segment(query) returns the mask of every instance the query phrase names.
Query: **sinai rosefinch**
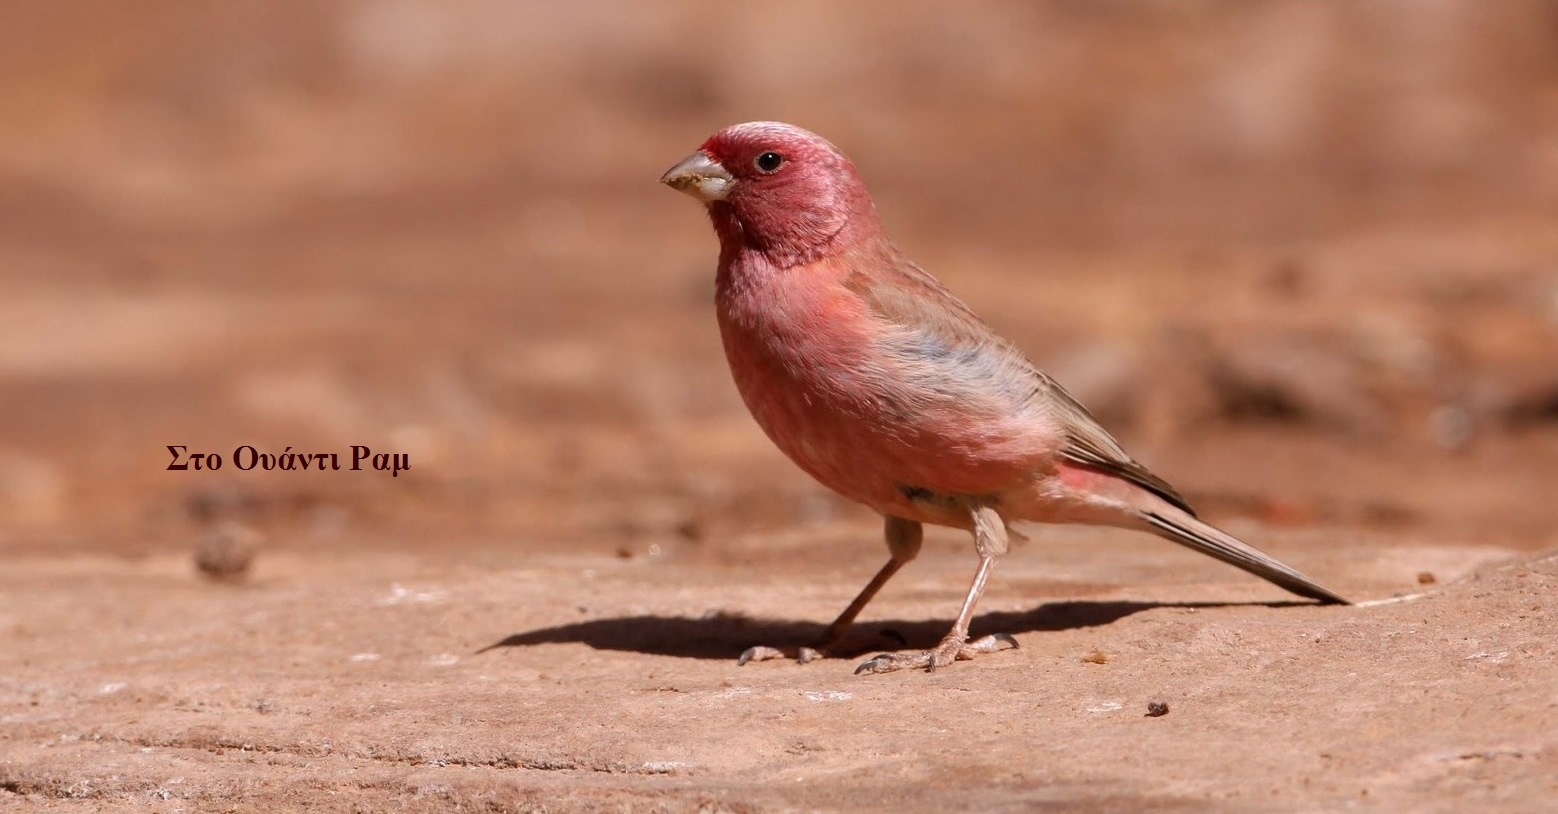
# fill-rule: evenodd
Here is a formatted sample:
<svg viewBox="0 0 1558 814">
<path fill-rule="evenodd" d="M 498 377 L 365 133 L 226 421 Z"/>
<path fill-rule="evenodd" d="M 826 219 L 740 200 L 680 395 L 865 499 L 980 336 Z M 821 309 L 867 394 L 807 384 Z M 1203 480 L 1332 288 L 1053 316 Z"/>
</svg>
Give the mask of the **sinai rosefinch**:
<svg viewBox="0 0 1558 814">
<path fill-rule="evenodd" d="M 877 592 L 920 549 L 923 522 L 972 530 L 980 565 L 955 623 L 941 643 L 930 651 L 880 655 L 861 664 L 856 673 L 939 666 L 1017 644 L 1008 634 L 968 640 L 969 623 L 993 565 L 1007 549 L 1010 521 L 1106 525 L 1151 532 L 1253 573 L 1301 596 L 1344 605 L 1346 600 L 1288 566 L 1196 518 L 1188 503 L 1170 485 L 1133 460 L 1083 407 L 886 238 L 870 197 L 853 164 L 831 142 L 782 122 L 753 122 L 722 129 L 660 180 L 705 202 L 720 242 L 716 302 L 723 343 L 736 385 L 756 421 L 783 452 L 822 484 L 885 515 L 890 559 L 827 630 L 822 642 L 800 651 L 802 662 L 827 651 Z M 741 662 L 782 655 L 775 647 L 755 647 L 742 654 Z"/>
</svg>

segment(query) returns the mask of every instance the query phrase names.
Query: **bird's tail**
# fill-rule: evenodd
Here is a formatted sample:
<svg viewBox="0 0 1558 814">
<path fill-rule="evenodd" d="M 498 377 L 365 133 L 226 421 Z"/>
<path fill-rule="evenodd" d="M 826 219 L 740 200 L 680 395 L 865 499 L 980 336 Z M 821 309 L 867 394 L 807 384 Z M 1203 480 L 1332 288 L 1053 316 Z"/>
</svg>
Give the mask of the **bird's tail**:
<svg viewBox="0 0 1558 814">
<path fill-rule="evenodd" d="M 1298 595 L 1314 599 L 1326 604 L 1350 604 L 1347 600 L 1285 564 L 1230 535 L 1174 507 L 1164 505 L 1141 514 L 1151 531 L 1164 538 L 1210 556 L 1260 577 Z"/>
</svg>

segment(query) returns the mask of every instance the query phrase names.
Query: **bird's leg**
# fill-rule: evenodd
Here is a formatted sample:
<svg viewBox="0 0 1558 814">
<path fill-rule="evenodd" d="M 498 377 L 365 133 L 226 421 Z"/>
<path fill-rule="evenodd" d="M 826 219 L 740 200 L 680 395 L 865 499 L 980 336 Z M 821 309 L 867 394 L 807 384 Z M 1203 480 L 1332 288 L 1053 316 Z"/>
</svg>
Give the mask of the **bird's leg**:
<svg viewBox="0 0 1558 814">
<path fill-rule="evenodd" d="M 799 661 L 809 661 L 827 654 L 829 648 L 837 644 L 858 615 L 897 571 L 917 556 L 921 548 L 923 540 L 923 527 L 921 523 L 890 516 L 885 521 L 884 535 L 890 551 L 890 558 L 855 598 L 828 627 L 822 637 L 809 648 L 802 648 Z"/>
<path fill-rule="evenodd" d="M 979 654 L 1017 647 L 1018 643 L 1008 634 L 1000 633 L 985 636 L 971 642 L 967 641 L 969 625 L 994 563 L 1008 548 L 1008 536 L 1004 521 L 993 508 L 983 506 L 972 509 L 976 548 L 979 558 L 979 565 L 958 617 L 952 628 L 935 649 L 915 653 L 881 654 L 863 663 L 856 669 L 855 673 L 883 673 L 911 667 L 921 667 L 931 670 L 946 666 L 959 659 L 970 659 Z"/>
<path fill-rule="evenodd" d="M 888 516 L 885 523 L 885 538 L 890 551 L 890 558 L 853 600 L 828 627 L 821 638 L 810 646 L 798 649 L 797 661 L 804 663 L 827 656 L 829 648 L 838 643 L 858 615 L 896 572 L 919 554 L 923 539 L 923 526 L 919 522 Z M 785 657 L 785 653 L 778 648 L 766 646 L 753 646 L 739 656 L 738 664 Z"/>
</svg>

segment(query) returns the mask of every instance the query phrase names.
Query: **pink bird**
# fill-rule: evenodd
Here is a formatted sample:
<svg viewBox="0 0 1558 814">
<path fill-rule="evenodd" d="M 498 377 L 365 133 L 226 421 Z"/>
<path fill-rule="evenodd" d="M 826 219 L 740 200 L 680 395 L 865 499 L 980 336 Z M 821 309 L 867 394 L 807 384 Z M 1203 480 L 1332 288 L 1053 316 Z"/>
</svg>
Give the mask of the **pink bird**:
<svg viewBox="0 0 1558 814">
<path fill-rule="evenodd" d="M 716 296 L 719 329 L 735 383 L 754 418 L 780 450 L 821 484 L 884 515 L 889 560 L 812 647 L 799 650 L 803 663 L 826 653 L 885 583 L 918 554 L 925 522 L 972 531 L 979 564 L 954 626 L 937 647 L 927 651 L 881 654 L 860 665 L 856 674 L 919 667 L 932 669 L 1018 644 L 1003 633 L 969 641 L 969 624 L 994 564 L 1007 550 L 1012 521 L 1104 525 L 1150 532 L 1248 571 L 1296 594 L 1326 603 L 1346 604 L 1346 600 L 1290 567 L 1197 518 L 1183 496 L 1128 455 L 1078 402 L 888 239 L 855 165 L 830 142 L 801 128 L 776 122 L 751 122 L 722 129 L 660 180 L 705 202 L 720 244 Z M 741 663 L 784 655 L 765 645 L 742 653 Z"/>
</svg>

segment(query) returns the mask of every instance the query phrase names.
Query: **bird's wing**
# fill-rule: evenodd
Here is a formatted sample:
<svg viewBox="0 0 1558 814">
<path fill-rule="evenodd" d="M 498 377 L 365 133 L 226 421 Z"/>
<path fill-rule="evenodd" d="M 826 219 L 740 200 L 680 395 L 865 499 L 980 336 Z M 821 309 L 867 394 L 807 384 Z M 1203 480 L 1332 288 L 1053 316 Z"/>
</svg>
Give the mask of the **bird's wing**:
<svg viewBox="0 0 1558 814">
<path fill-rule="evenodd" d="M 889 249 L 886 257 L 869 258 L 856 266 L 872 272 L 858 271 L 845 279 L 845 285 L 856 294 L 875 317 L 901 329 L 897 336 L 913 338 L 899 346 L 917 354 L 915 361 L 922 368 L 944 366 L 946 373 L 935 386 L 944 392 L 953 391 L 961 400 L 971 404 L 987 403 L 993 398 L 1005 399 L 1005 412 L 1039 408 L 1060 426 L 1066 443 L 1060 454 L 1070 462 L 1125 479 L 1159 496 L 1175 506 L 1194 515 L 1187 501 L 1170 485 L 1134 460 L 1088 411 L 1056 381 L 1036 368 L 1016 347 L 999 336 L 966 305 L 926 271 Z M 1000 379 L 996 387 L 967 374 L 970 366 L 982 367 L 985 376 Z"/>
<path fill-rule="evenodd" d="M 1067 446 L 1062 452 L 1063 456 L 1076 463 L 1126 479 L 1156 494 L 1192 516 L 1196 515 L 1187 500 L 1169 484 L 1130 457 L 1119 444 L 1091 415 L 1088 411 L 1055 381 L 1041 372 L 1033 372 L 1048 385 L 1051 403 L 1057 404 L 1065 416 Z"/>
</svg>

